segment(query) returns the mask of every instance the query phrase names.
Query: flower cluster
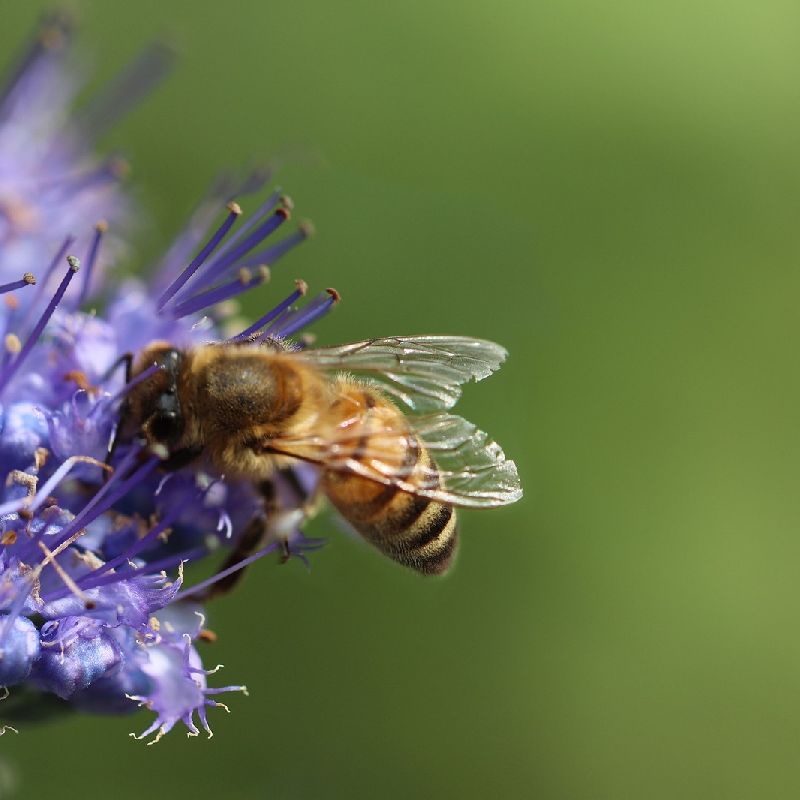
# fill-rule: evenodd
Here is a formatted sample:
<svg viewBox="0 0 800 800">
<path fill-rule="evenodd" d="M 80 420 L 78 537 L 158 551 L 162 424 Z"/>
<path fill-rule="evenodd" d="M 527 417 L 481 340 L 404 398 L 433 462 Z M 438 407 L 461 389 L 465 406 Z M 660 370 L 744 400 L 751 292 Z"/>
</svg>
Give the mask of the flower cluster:
<svg viewBox="0 0 800 800">
<path fill-rule="evenodd" d="M 303 282 L 252 326 L 232 331 L 235 297 L 267 280 L 270 268 L 311 234 L 305 223 L 279 238 L 291 218 L 291 201 L 275 191 L 245 220 L 234 198 L 261 191 L 270 179 L 267 173 L 218 181 L 148 280 L 112 280 L 133 208 L 120 183 L 121 159 L 98 161 L 92 154 L 92 137 L 155 81 L 168 65 L 169 57 L 161 48 L 149 51 L 91 105 L 78 126 L 67 114 L 79 82 L 69 57 L 69 22 L 56 15 L 47 19 L 0 97 L 0 527 L 0 686 L 8 697 L 0 708 L 7 713 L 45 703 L 114 714 L 146 705 L 157 717 L 143 735 L 158 739 L 181 720 L 195 736 L 198 722 L 210 734 L 205 712 L 219 693 L 244 690 L 243 686 L 210 687 L 195 643 L 213 636 L 203 628 L 204 614 L 195 599 L 211 584 L 275 547 L 274 543 L 194 587 L 184 587 L 183 565 L 235 545 L 262 503 L 250 486 L 188 468 L 164 474 L 157 456 L 135 439 L 113 448 L 127 391 L 155 367 L 126 382 L 125 357 L 154 340 L 166 340 L 180 347 L 216 340 L 224 333 L 238 340 L 293 336 L 327 312 L 335 298 L 326 293 L 298 307 L 307 287 Z M 287 534 L 289 554 L 300 555 L 317 544 L 293 530 Z M 95 306 L 100 291 L 108 299 L 103 310 Z"/>
</svg>

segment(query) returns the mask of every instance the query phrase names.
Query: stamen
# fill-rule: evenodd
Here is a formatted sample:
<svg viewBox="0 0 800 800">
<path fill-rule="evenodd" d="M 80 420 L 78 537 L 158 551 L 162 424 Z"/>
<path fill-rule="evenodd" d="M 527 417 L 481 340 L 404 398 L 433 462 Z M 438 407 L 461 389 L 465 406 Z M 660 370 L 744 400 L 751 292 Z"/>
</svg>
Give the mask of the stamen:
<svg viewBox="0 0 800 800">
<path fill-rule="evenodd" d="M 211 186 L 194 208 L 185 227 L 162 257 L 157 268 L 153 273 L 152 292 L 154 296 L 159 296 L 183 270 L 196 251 L 207 238 L 209 229 L 219 213 L 219 208 L 235 196 L 233 180 L 230 175 L 224 174 L 215 179 Z"/>
<path fill-rule="evenodd" d="M 94 458 L 87 456 L 73 456 L 66 459 L 41 488 L 34 499 L 27 508 L 34 513 L 41 507 L 59 483 L 72 469 L 77 463 L 88 463 L 99 467 L 108 472 L 113 472 L 113 469 L 108 465 Z"/>
<path fill-rule="evenodd" d="M 159 299 L 157 306 L 158 311 L 162 310 L 165 306 L 196 272 L 223 239 L 242 212 L 238 204 L 232 202 L 227 205 L 229 212 L 228 217 L 211 237 L 193 260 L 186 268 L 165 291 Z"/>
<path fill-rule="evenodd" d="M 290 198 L 281 195 L 280 190 L 276 190 L 256 209 L 255 213 L 251 214 L 243 224 L 219 249 L 218 258 L 226 255 L 242 238 L 246 234 L 272 210 L 280 200 L 282 207 L 283 206 L 291 211 L 293 204 Z"/>
<path fill-rule="evenodd" d="M 25 343 L 19 355 L 5 369 L 0 376 L 0 394 L 5 389 L 38 340 L 56 308 L 62 299 L 70 282 L 79 268 L 80 264 L 79 260 L 73 256 L 66 256 L 69 267 L 56 292 Z"/>
<path fill-rule="evenodd" d="M 315 234 L 311 222 L 305 221 L 298 226 L 298 230 L 281 241 L 256 253 L 249 258 L 242 261 L 241 266 L 250 266 L 254 263 L 266 263 L 272 265 L 294 248 Z"/>
<path fill-rule="evenodd" d="M 178 567 L 184 563 L 189 563 L 196 559 L 205 558 L 208 554 L 208 550 L 204 548 L 194 548 L 194 549 L 170 556 L 157 561 L 149 562 L 141 567 L 130 572 L 109 574 L 106 572 L 90 581 L 82 581 L 84 590 L 88 590 L 117 582 L 121 579 L 121 574 L 125 577 L 151 575 L 155 575 L 161 572 Z M 60 591 L 48 596 L 48 603 L 64 597 L 64 592 Z"/>
<path fill-rule="evenodd" d="M 87 256 L 85 273 L 80 295 L 78 302 L 79 306 L 83 304 L 89 294 L 91 280 L 93 273 L 95 262 L 96 262 L 102 238 L 108 228 L 107 222 L 101 220 L 95 226 L 95 233 Z"/>
<path fill-rule="evenodd" d="M 140 52 L 135 60 L 130 63 L 81 111 L 81 122 L 83 127 L 94 139 L 98 139 L 134 106 L 138 105 L 141 101 L 164 77 L 170 70 L 175 60 L 175 52 L 168 44 L 157 42 L 149 45 Z"/>
<path fill-rule="evenodd" d="M 29 285 L 36 285 L 36 280 L 32 273 L 26 272 L 20 280 L 1 285 L 0 286 L 0 294 L 2 294 L 22 288 Z"/>
<path fill-rule="evenodd" d="M 216 279 L 262 241 L 281 226 L 291 216 L 288 208 L 282 206 L 275 211 L 266 221 L 259 226 L 239 244 L 231 249 L 227 254 L 219 256 L 208 268 L 205 277 L 205 283 Z M 259 264 L 270 264 L 268 259 L 251 259 L 250 262 L 240 266 L 253 266 Z"/>
<path fill-rule="evenodd" d="M 26 576 L 25 586 L 17 592 L 0 629 L 0 649 L 2 648 L 4 641 L 16 619 L 21 612 L 29 595 L 33 592 L 35 598 L 41 601 L 38 597 L 39 577 L 44 567 L 53 559 L 85 534 L 86 530 L 81 528 L 56 547 L 45 560 L 29 571 Z M 70 525 L 74 525 L 76 517 Z"/>
<path fill-rule="evenodd" d="M 95 603 L 79 588 L 75 582 L 63 568 L 55 559 L 55 555 L 49 549 L 46 544 L 40 540 L 37 544 L 44 554 L 46 559 L 40 565 L 42 569 L 49 563 L 54 569 L 70 592 L 82 602 L 87 609 L 95 607 Z"/>
<path fill-rule="evenodd" d="M 245 696 L 249 696 L 249 692 L 246 686 L 242 685 L 237 686 L 230 686 L 214 688 L 206 688 L 203 693 L 207 695 L 212 695 L 226 693 L 236 691 L 243 693 Z M 219 707 L 223 707 L 223 704 L 216 702 L 211 704 Z M 228 707 L 224 706 L 225 710 L 230 713 Z"/>
<path fill-rule="evenodd" d="M 340 295 L 336 289 L 328 288 L 326 291 L 310 302 L 306 306 L 291 313 L 271 327 L 269 333 L 280 338 L 286 338 L 319 319 L 330 311 L 333 306 L 340 301 Z"/>
<path fill-rule="evenodd" d="M 133 558 L 157 540 L 174 522 L 186 508 L 197 499 L 191 496 L 176 508 L 171 508 L 164 516 L 146 535 L 139 539 L 128 549 L 120 555 L 108 561 L 82 578 L 82 582 L 87 589 L 95 586 L 95 580 L 106 573 L 124 564 Z M 147 570 L 151 572 L 151 567 L 148 563 Z"/>
<path fill-rule="evenodd" d="M 166 725 L 161 725 L 158 730 L 155 737 L 151 741 L 147 742 L 147 746 L 151 746 L 157 743 L 165 736 L 168 731 Z M 144 738 L 144 734 L 142 737 L 136 737 L 139 738 Z"/>
<path fill-rule="evenodd" d="M 0 505 L 0 516 L 18 512 L 25 507 L 32 513 L 36 512 L 44 503 L 55 488 L 77 463 L 90 463 L 111 471 L 111 468 L 93 458 L 86 456 L 73 456 L 65 460 L 36 494 L 31 502 L 31 495 Z"/>
<path fill-rule="evenodd" d="M 257 560 L 274 551 L 280 546 L 280 542 L 273 542 L 255 553 L 220 572 L 188 589 L 181 591 L 175 596 L 175 600 L 179 601 L 198 593 L 213 585 L 224 578 L 246 567 Z"/>
<path fill-rule="evenodd" d="M 260 265 L 254 276 L 249 270 L 242 268 L 235 279 L 198 294 L 176 305 L 173 310 L 174 317 L 179 318 L 198 311 L 209 306 L 228 300 L 257 286 L 267 281 L 270 275 L 269 268 L 264 265 Z"/>
<path fill-rule="evenodd" d="M 236 342 L 246 340 L 285 312 L 294 303 L 307 293 L 308 287 L 306 282 L 302 280 L 296 280 L 296 290 L 253 324 L 236 336 L 231 338 L 229 342 Z"/>
<path fill-rule="evenodd" d="M 42 280 L 38 282 L 39 288 L 36 293 L 35 298 L 28 306 L 24 316 L 20 324 L 20 329 L 24 330 L 27 326 L 37 306 L 45 293 L 55 270 L 65 257 L 68 250 L 75 243 L 75 237 L 69 234 L 65 239 L 46 269 Z"/>
<path fill-rule="evenodd" d="M 141 451 L 133 449 L 124 459 L 107 483 L 102 486 L 95 495 L 79 512 L 70 523 L 61 530 L 58 539 L 59 543 L 70 537 L 75 530 L 85 527 L 101 514 L 109 509 L 156 468 L 159 462 L 158 458 L 150 458 L 140 466 L 125 480 L 120 477 L 133 460 L 140 455 Z"/>
<path fill-rule="evenodd" d="M 116 394 L 108 396 L 108 398 L 97 403 L 93 409 L 89 412 L 89 416 L 93 415 L 97 409 L 105 404 L 111 408 L 117 403 L 136 386 L 146 380 L 157 372 L 164 369 L 163 365 L 155 364 L 155 363 L 143 370 L 122 387 Z"/>
<path fill-rule="evenodd" d="M 68 249 L 75 243 L 75 236 L 71 235 L 65 236 L 65 238 L 61 246 L 58 250 L 44 273 L 44 278 L 42 282 L 42 287 L 46 286 L 58 265 L 63 261 Z"/>
<path fill-rule="evenodd" d="M 38 33 L 28 46 L 14 69 L 9 71 L 9 78 L 0 94 L 1 101 L 6 101 L 15 92 L 24 76 L 40 58 L 48 54 L 62 49 L 70 33 L 71 25 L 68 15 L 62 12 L 55 12 L 47 15 L 42 22 Z"/>
<path fill-rule="evenodd" d="M 112 155 L 99 165 L 93 165 L 88 169 L 82 169 L 71 174 L 56 175 L 47 181 L 39 184 L 39 192 L 50 192 L 50 198 L 54 200 L 76 194 L 82 191 L 105 184 L 122 180 L 130 174 L 131 168 L 128 160 L 119 155 Z"/>
<path fill-rule="evenodd" d="M 81 578 L 82 589 L 91 589 L 119 579 L 118 575 L 108 575 L 109 572 L 128 563 L 142 551 L 162 537 L 164 533 L 187 508 L 198 501 L 197 495 L 188 494 L 182 502 L 171 507 L 160 521 L 123 553 L 104 563 Z M 148 563 L 143 574 L 148 574 L 179 565 L 184 561 L 205 555 L 208 551 L 204 548 L 198 548 L 178 556 L 174 554 L 160 562 Z M 219 481 L 212 481 L 198 493 L 202 500 L 210 490 Z M 64 592 L 56 592 L 48 597 L 48 602 L 64 596 Z"/>
</svg>

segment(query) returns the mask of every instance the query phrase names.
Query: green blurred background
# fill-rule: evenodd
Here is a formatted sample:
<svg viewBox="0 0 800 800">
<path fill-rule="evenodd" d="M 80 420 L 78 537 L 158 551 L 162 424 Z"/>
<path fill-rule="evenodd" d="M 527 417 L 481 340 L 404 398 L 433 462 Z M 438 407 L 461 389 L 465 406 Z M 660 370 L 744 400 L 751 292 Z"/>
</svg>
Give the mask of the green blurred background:
<svg viewBox="0 0 800 800">
<path fill-rule="evenodd" d="M 408 574 L 318 519 L 311 532 L 332 539 L 308 575 L 299 565 L 258 564 L 238 592 L 212 606 L 209 624 L 222 635 L 203 657 L 226 665 L 221 682 L 248 682 L 252 697 L 231 696 L 232 715 L 213 713 L 214 740 L 188 740 L 177 730 L 152 749 L 126 736 L 151 718 L 77 718 L 3 737 L 0 781 L 15 773 L 19 797 L 372 798 L 795 798 L 800 796 L 800 586 L 797 306 L 800 289 L 800 7 L 785 0 L 663 2 L 408 0 L 404 2 L 85 2 L 82 45 L 106 77 L 158 34 L 173 33 L 185 54 L 175 76 L 120 126 L 106 144 L 131 153 L 135 186 L 154 221 L 142 244 L 142 260 L 167 242 L 193 201 L 221 168 L 279 152 L 301 153 L 279 175 L 302 216 L 313 217 L 320 235 L 277 268 L 271 290 L 251 299 L 251 313 L 281 295 L 296 276 L 341 290 L 343 306 L 315 330 L 324 343 L 399 333 L 455 332 L 498 339 L 512 354 L 503 372 L 466 392 L 461 411 L 493 434 L 518 463 L 527 495 L 515 508 L 462 514 L 462 554 L 450 578 L 430 581 Z M 5 4 L 0 39 L 5 60 L 19 46 L 44 3 Z"/>
</svg>

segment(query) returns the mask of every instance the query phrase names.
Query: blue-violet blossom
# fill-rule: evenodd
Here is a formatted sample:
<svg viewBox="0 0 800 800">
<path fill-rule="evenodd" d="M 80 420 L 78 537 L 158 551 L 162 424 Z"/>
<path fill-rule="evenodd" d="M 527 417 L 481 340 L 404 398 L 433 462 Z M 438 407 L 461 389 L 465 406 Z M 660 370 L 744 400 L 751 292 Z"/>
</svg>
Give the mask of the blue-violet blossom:
<svg viewBox="0 0 800 800">
<path fill-rule="evenodd" d="M 133 210 L 120 185 L 121 160 L 98 160 L 92 153 L 93 139 L 162 73 L 170 58 L 162 49 L 151 49 L 86 110 L 79 126 L 67 113 L 79 82 L 69 56 L 70 24 L 54 14 L 44 24 L 0 96 L 0 613 L 0 711 L 31 713 L 39 705 L 118 714 L 145 705 L 156 717 L 142 735 L 158 740 L 180 720 L 196 736 L 199 724 L 210 734 L 205 711 L 221 692 L 244 691 L 244 686 L 209 687 L 195 642 L 213 636 L 203 628 L 204 612 L 191 593 L 220 577 L 221 572 L 198 587 L 184 587 L 183 565 L 233 544 L 261 502 L 249 486 L 186 468 L 165 476 L 157 458 L 138 443 L 125 443 L 109 467 L 106 457 L 128 387 L 119 358 L 161 338 L 180 347 L 232 337 L 290 337 L 326 313 L 336 298 L 326 293 L 297 308 L 307 286 L 298 280 L 292 293 L 246 330 L 231 332 L 231 304 L 236 296 L 266 281 L 271 266 L 311 234 L 305 223 L 277 241 L 274 236 L 291 218 L 291 201 L 273 191 L 245 221 L 234 198 L 259 191 L 269 178 L 267 173 L 219 181 L 192 215 L 186 227 L 146 281 L 113 282 L 113 268 L 124 249 L 121 243 Z M 300 556 L 317 545 L 297 531 L 290 536 L 288 553 Z M 107 299 L 104 311 L 96 306 L 99 292 Z"/>
</svg>

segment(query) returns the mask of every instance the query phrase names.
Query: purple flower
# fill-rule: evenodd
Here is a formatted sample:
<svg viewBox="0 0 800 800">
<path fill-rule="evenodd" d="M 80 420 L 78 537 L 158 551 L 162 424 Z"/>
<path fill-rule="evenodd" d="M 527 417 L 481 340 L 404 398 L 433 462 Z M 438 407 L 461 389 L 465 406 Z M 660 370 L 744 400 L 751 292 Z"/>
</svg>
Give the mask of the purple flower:
<svg viewBox="0 0 800 800">
<path fill-rule="evenodd" d="M 3 255 L 0 265 L 0 283 L 18 278 L 23 273 L 32 273 L 44 281 L 43 268 L 61 243 L 70 236 L 70 246 L 78 253 L 90 253 L 95 237 L 94 224 L 106 220 L 119 235 L 130 220 L 131 205 L 119 184 L 127 170 L 124 160 L 116 156 L 101 161 L 92 152 L 93 138 L 102 132 L 102 120 L 109 110 L 108 101 L 101 96 L 83 113 L 80 126 L 70 115 L 70 108 L 83 83 L 82 72 L 70 48 L 72 36 L 70 20 L 63 14 L 51 14 L 43 22 L 37 35 L 20 58 L 0 96 L 0 245 Z M 115 236 L 107 242 L 95 265 L 98 275 L 113 255 L 121 253 L 121 240 Z"/>
<path fill-rule="evenodd" d="M 237 296 L 266 282 L 274 264 L 312 233 L 307 223 L 291 228 L 291 201 L 272 191 L 247 219 L 232 198 L 260 191 L 270 175 L 252 175 L 239 183 L 219 181 L 148 279 L 116 283 L 98 270 L 103 262 L 111 266 L 122 245 L 108 247 L 105 225 L 94 225 L 101 212 L 114 232 L 124 231 L 132 209 L 108 165 L 96 162 L 85 128 L 68 118 L 67 109 L 79 82 L 67 56 L 68 26 L 60 17 L 50 17 L 0 98 L 0 263 L 27 271 L 23 279 L 0 272 L 0 421 L 0 685 L 25 698 L 55 696 L 76 709 L 117 714 L 146 705 L 157 717 L 143 735 L 158 739 L 180 721 L 196 736 L 199 724 L 210 735 L 206 712 L 221 692 L 244 691 L 244 686 L 210 687 L 195 643 L 204 638 L 202 607 L 182 600 L 243 566 L 235 563 L 197 587 L 184 588 L 183 565 L 235 546 L 249 521 L 258 515 L 262 502 L 249 484 L 207 475 L 195 467 L 162 473 L 159 457 L 138 440 L 124 441 L 110 460 L 109 451 L 129 388 L 122 365 L 126 356 L 161 338 L 181 347 L 228 338 L 253 340 L 293 336 L 326 313 L 336 298 L 325 293 L 298 308 L 307 286 L 302 282 L 252 326 L 234 328 L 231 310 Z M 164 69 L 165 56 L 151 52 L 96 103 L 89 116 L 97 129 L 122 111 L 118 94 L 134 95 Z M 288 528 L 288 553 L 303 558 L 321 543 Z M 100 282 L 108 299 L 105 311 L 95 305 Z M 81 241 L 85 243 L 83 262 L 71 254 Z M 276 548 L 273 543 L 246 561 Z"/>
</svg>

